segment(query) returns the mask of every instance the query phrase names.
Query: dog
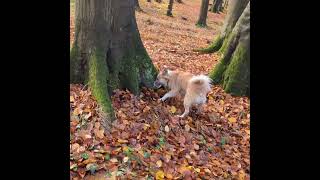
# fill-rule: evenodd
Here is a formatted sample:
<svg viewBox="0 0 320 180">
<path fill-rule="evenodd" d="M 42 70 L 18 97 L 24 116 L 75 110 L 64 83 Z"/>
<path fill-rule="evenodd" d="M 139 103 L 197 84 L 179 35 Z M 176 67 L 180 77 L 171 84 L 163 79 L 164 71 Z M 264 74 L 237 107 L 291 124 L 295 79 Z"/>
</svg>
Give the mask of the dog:
<svg viewBox="0 0 320 180">
<path fill-rule="evenodd" d="M 165 94 L 160 100 L 164 101 L 169 98 L 177 96 L 182 91 L 184 95 L 184 113 L 178 117 L 182 118 L 186 117 L 190 113 L 190 108 L 194 105 L 198 105 L 198 112 L 201 112 L 203 108 L 203 104 L 205 104 L 207 100 L 207 95 L 211 90 L 211 85 L 212 81 L 208 76 L 202 75 L 194 75 L 188 72 L 184 72 L 176 70 L 171 70 L 166 67 L 157 75 L 157 79 L 154 82 L 154 87 L 158 89 L 162 86 L 167 87 L 171 90 Z"/>
</svg>

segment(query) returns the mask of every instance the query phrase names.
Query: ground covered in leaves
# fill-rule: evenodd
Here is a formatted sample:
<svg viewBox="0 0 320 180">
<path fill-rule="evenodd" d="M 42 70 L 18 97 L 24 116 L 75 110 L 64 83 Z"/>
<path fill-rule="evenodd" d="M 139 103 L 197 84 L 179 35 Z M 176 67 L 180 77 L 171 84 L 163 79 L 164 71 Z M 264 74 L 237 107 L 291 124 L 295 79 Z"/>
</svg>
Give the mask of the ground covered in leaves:
<svg viewBox="0 0 320 180">
<path fill-rule="evenodd" d="M 186 119 L 177 118 L 183 111 L 182 99 L 174 98 L 162 103 L 157 100 L 167 92 L 163 89 L 155 90 L 143 89 L 139 97 L 135 96 L 128 91 L 118 90 L 111 96 L 117 119 L 113 124 L 109 131 L 104 130 L 103 116 L 89 89 L 82 85 L 70 84 L 70 173 L 71 179 L 250 179 L 250 171 L 249 151 L 250 145 L 250 121 L 249 98 L 233 97 L 227 94 L 218 86 L 214 86 L 208 97 L 208 102 L 203 113 L 198 114 L 193 110 Z M 146 48 L 155 65 L 159 67 L 166 65 L 170 67 L 190 72 L 207 74 L 216 63 L 219 58 L 218 54 L 202 55 L 195 53 L 192 49 L 206 46 L 219 31 L 225 14 L 218 14 L 208 13 L 208 28 L 199 28 L 195 26 L 200 8 L 201 0 L 183 0 L 183 4 L 175 3 L 173 9 L 174 18 L 165 16 L 167 1 L 161 3 L 140 1 L 140 5 L 144 12 L 136 12 L 140 34 Z M 71 14 L 71 42 L 74 37 L 74 18 L 72 9 Z"/>
</svg>

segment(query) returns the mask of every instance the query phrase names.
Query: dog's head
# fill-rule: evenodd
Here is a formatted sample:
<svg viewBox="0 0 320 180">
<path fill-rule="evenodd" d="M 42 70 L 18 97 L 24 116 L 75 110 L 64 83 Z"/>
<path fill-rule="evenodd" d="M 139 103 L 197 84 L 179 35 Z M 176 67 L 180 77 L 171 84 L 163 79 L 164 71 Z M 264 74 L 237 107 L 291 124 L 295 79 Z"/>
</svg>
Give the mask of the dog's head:
<svg viewBox="0 0 320 180">
<path fill-rule="evenodd" d="M 166 87 L 168 86 L 168 82 L 170 77 L 169 76 L 169 69 L 167 67 L 163 67 L 165 68 L 161 71 L 159 73 L 157 76 L 157 78 L 154 83 L 154 87 L 157 88 L 159 88 L 163 86 Z"/>
</svg>

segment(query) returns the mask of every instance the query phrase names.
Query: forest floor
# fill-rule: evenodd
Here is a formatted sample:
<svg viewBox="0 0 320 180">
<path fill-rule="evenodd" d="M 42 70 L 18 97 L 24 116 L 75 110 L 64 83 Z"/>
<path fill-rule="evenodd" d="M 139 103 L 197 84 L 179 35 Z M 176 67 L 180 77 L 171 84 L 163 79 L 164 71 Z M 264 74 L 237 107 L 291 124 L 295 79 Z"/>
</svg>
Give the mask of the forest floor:
<svg viewBox="0 0 320 180">
<path fill-rule="evenodd" d="M 102 126 L 103 117 L 99 112 L 96 102 L 91 95 L 91 91 L 82 85 L 70 84 L 70 137 L 70 173 L 71 179 L 250 179 L 250 100 L 245 97 L 234 97 L 225 93 L 220 86 L 213 86 L 208 102 L 202 114 L 191 112 L 187 118 L 181 119 L 176 116 L 183 112 L 182 99 L 174 98 L 165 102 L 158 102 L 157 99 L 165 94 L 165 90 L 161 89 L 156 91 L 144 88 L 140 96 L 136 97 L 128 91 L 118 90 L 111 96 L 117 119 L 108 133 Z M 161 68 L 164 64 L 171 68 L 191 72 L 195 74 L 208 74 L 220 59 L 218 54 L 199 54 L 191 50 L 193 49 L 207 46 L 219 32 L 226 13 L 216 14 L 209 12 L 207 20 L 208 27 L 200 28 L 195 26 L 199 13 L 201 0 L 183 0 L 183 4 L 173 3 L 173 17 L 166 17 L 167 1 L 160 3 L 155 2 L 149 3 L 144 0 L 140 0 L 140 5 L 144 12 L 136 12 L 136 17 L 141 37 L 147 51 L 156 67 Z M 70 34 L 71 32 L 70 43 L 74 38 L 74 4 L 71 0 Z"/>
</svg>

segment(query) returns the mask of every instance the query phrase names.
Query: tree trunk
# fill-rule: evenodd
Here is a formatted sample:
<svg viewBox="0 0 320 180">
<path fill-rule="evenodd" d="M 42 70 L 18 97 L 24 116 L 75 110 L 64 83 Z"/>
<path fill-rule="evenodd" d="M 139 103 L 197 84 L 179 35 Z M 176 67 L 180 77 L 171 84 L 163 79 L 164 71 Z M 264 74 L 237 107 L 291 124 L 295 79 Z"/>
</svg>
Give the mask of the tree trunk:
<svg viewBox="0 0 320 180">
<path fill-rule="evenodd" d="M 228 8 L 228 12 L 220 33 L 217 38 L 213 41 L 208 48 L 200 49 L 198 49 L 194 50 L 203 53 L 212 53 L 220 50 L 220 49 L 225 41 L 225 39 L 228 39 L 228 37 L 234 27 L 236 23 L 246 6 L 248 4 L 249 0 L 230 0 L 230 7 Z"/>
<path fill-rule="evenodd" d="M 208 26 L 206 25 L 207 11 L 208 13 L 209 0 L 202 0 L 200 11 L 200 13 L 198 21 L 196 25 L 202 27 Z"/>
<path fill-rule="evenodd" d="M 226 41 L 226 44 L 224 49 L 222 58 L 219 63 L 210 74 L 210 76 L 214 83 L 222 84 L 224 90 L 228 93 L 239 96 L 245 95 L 249 96 L 250 92 L 250 1 L 246 7 L 236 24 L 229 37 Z"/>
<path fill-rule="evenodd" d="M 176 2 L 181 3 L 182 3 L 182 0 L 176 0 Z"/>
<path fill-rule="evenodd" d="M 147 2 L 151 2 L 151 0 L 147 0 Z"/>
<path fill-rule="evenodd" d="M 139 11 L 143 11 L 142 10 L 139 4 L 139 0 L 134 0 L 135 2 L 135 10 Z"/>
<path fill-rule="evenodd" d="M 135 19 L 134 1 L 130 0 L 109 0 L 105 1 L 97 0 L 76 0 L 75 39 L 71 52 L 70 59 L 70 83 L 88 83 L 94 96 L 104 111 L 110 119 L 114 118 L 113 110 L 109 96 L 114 89 L 122 88 L 126 88 L 136 94 L 139 92 L 139 85 L 151 87 L 156 75 L 156 70 L 142 43 Z"/>
<path fill-rule="evenodd" d="M 211 7 L 211 12 L 215 13 L 219 13 L 220 11 L 220 6 L 222 6 L 223 0 L 214 0 L 213 5 Z"/>
<path fill-rule="evenodd" d="M 172 13 L 173 4 L 174 0 L 169 0 L 168 8 L 167 12 L 167 16 L 173 16 Z"/>
</svg>

